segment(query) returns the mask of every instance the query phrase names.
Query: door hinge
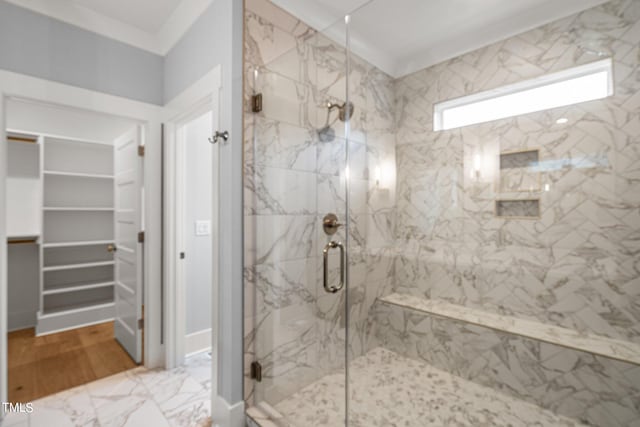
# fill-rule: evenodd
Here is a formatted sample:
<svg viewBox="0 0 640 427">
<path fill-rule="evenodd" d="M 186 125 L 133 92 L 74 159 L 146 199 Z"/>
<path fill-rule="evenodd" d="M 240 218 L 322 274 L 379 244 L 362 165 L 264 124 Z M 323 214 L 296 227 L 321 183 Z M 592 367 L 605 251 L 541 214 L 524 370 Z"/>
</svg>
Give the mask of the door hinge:
<svg viewBox="0 0 640 427">
<path fill-rule="evenodd" d="M 144 231 L 140 231 L 138 234 L 138 243 L 144 243 L 145 239 L 145 233 Z"/>
<path fill-rule="evenodd" d="M 138 156 L 140 157 L 144 157 L 145 153 L 145 146 L 143 145 L 139 145 L 138 148 Z"/>
<path fill-rule="evenodd" d="M 143 329 L 144 327 L 144 319 L 139 319 L 138 322 L 138 329 Z"/>
<path fill-rule="evenodd" d="M 185 259 L 185 252 L 180 252 L 180 259 Z"/>
<path fill-rule="evenodd" d="M 263 107 L 263 97 L 261 93 L 256 93 L 258 94 L 254 94 L 251 98 L 251 111 L 254 113 L 258 113 L 262 111 Z"/>
<path fill-rule="evenodd" d="M 255 361 L 251 363 L 250 370 L 250 377 L 258 382 L 262 382 L 262 367 L 260 363 L 256 361 Z"/>
</svg>

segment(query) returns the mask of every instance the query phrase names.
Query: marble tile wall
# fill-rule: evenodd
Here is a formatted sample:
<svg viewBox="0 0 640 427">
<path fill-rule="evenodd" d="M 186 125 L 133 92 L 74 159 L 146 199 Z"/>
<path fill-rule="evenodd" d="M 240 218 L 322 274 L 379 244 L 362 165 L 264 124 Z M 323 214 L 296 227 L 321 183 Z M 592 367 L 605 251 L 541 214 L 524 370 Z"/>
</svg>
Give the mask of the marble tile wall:
<svg viewBox="0 0 640 427">
<path fill-rule="evenodd" d="M 432 329 L 434 320 L 414 320 L 411 315 L 381 311 L 375 298 L 396 292 L 447 301 L 640 344 L 640 181 L 637 173 L 640 162 L 640 56 L 639 40 L 640 1 L 616 0 L 395 80 L 354 55 L 349 80 L 355 111 L 349 132 L 350 228 L 349 353 L 353 358 L 384 342 L 390 349 L 426 359 L 431 343 L 419 328 L 427 321 Z M 246 0 L 245 25 L 245 246 L 246 397 L 249 402 L 267 399 L 272 405 L 320 377 L 344 366 L 345 292 L 330 296 L 322 288 L 322 248 L 328 241 L 319 224 L 324 214 L 331 211 L 346 220 L 344 180 L 347 130 L 337 121 L 335 141 L 321 142 L 316 131 L 325 124 L 325 101 L 344 102 L 346 80 L 343 48 L 265 0 Z M 603 100 L 448 131 L 432 132 L 432 104 L 607 57 L 614 59 L 615 95 Z M 524 372 L 519 385 L 558 392 L 558 409 L 570 415 L 574 400 L 593 401 L 596 391 L 583 383 L 602 379 L 587 372 L 575 385 L 571 381 L 584 361 L 595 372 L 613 372 L 609 365 L 585 354 L 562 355 L 562 366 L 551 374 L 525 379 L 533 371 L 519 368 L 516 346 L 535 352 L 544 344 L 475 332 L 473 345 L 514 361 L 501 366 L 492 359 L 484 365 L 505 368 L 490 385 L 522 392 L 508 377 Z M 495 217 L 495 199 L 527 199 L 540 198 L 541 218 L 522 220 Z M 499 176 L 499 153 L 539 149 L 538 171 L 509 168 L 509 176 Z M 439 340 L 467 333 L 463 324 L 438 322 Z M 257 385 L 248 378 L 249 363 L 256 359 L 262 361 L 264 380 Z M 264 111 L 257 114 L 249 112 L 249 97 L 254 89 L 263 94 Z M 462 365 L 440 366 L 488 385 L 489 381 L 462 371 Z M 498 351 L 496 339 L 515 346 Z M 467 363 L 454 352 L 449 363 Z M 639 395 L 624 382 L 618 389 Z M 446 358 L 444 350 L 428 357 Z M 566 124 L 555 123 L 560 116 L 569 119 Z M 343 229 L 334 238 L 345 240 Z M 338 280 L 335 266 L 330 280 Z M 534 367 L 543 363 L 532 356 Z M 630 408 L 625 400 L 620 413 Z"/>
<path fill-rule="evenodd" d="M 396 291 L 510 314 L 608 337 L 640 342 L 640 187 L 638 172 L 640 160 L 640 2 L 631 0 L 615 0 L 396 80 L 395 85 L 397 121 L 397 245 L 402 248 L 396 262 Z M 615 94 L 609 98 L 448 131 L 433 132 L 433 103 L 493 88 L 608 57 L 614 58 Z M 539 177 L 527 173 L 500 186 L 498 158 L 501 152 L 539 149 Z M 539 199 L 541 218 L 530 220 L 495 218 L 495 199 Z M 555 123 L 561 117 L 569 119 L 566 124 Z"/>
<path fill-rule="evenodd" d="M 520 336 L 502 332 L 465 322 L 440 317 L 407 309 L 399 306 L 378 302 L 375 307 L 376 331 L 381 345 L 404 356 L 425 361 L 430 365 L 457 376 L 494 389 L 502 393 L 533 403 L 551 411 L 594 426 L 605 427 L 626 427 L 637 426 L 640 421 L 640 366 Z"/>
<path fill-rule="evenodd" d="M 267 400 L 272 404 L 325 374 L 344 367 L 346 312 L 345 293 L 329 294 L 324 291 L 322 283 L 322 249 L 329 240 L 321 228 L 322 217 L 328 212 L 335 212 L 342 222 L 346 221 L 345 173 L 347 146 L 349 151 L 350 202 L 350 322 L 358 332 L 350 335 L 350 351 L 357 356 L 369 347 L 366 341 L 370 335 L 369 311 L 378 295 L 391 290 L 395 263 L 393 250 L 395 207 L 395 129 L 393 79 L 357 57 L 352 57 L 350 83 L 357 87 L 349 100 L 356 106 L 349 130 L 339 121 L 333 123 L 334 141 L 320 141 L 317 131 L 325 125 L 327 101 L 343 103 L 346 96 L 346 53 L 342 47 L 265 0 L 247 0 L 245 15 L 245 96 L 247 108 L 245 112 L 245 275 L 246 374 L 252 360 L 259 359 L 263 367 L 263 381 L 257 385 L 247 377 L 245 389 L 247 401 Z M 254 90 L 263 94 L 263 111 L 256 114 L 249 111 L 249 98 Z M 339 280 L 337 251 L 331 257 L 330 282 Z M 345 242 L 346 237 L 342 228 L 332 239 Z"/>
</svg>

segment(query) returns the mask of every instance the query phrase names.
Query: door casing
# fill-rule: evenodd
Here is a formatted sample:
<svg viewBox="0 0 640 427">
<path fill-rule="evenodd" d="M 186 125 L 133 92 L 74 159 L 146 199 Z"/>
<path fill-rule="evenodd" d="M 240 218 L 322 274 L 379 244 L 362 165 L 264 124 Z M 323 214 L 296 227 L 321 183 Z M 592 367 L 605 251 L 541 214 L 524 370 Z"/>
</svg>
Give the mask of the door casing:
<svg viewBox="0 0 640 427">
<path fill-rule="evenodd" d="M 145 143 L 144 175 L 145 189 L 144 224 L 145 222 L 144 301 L 145 307 L 144 366 L 150 368 L 165 366 L 165 350 L 162 338 L 162 296 L 161 286 L 150 286 L 161 283 L 161 218 L 158 214 L 161 210 L 161 144 L 160 146 L 162 107 L 145 103 L 16 73 L 0 70 L 0 314 L 0 385 L 0 401 L 8 401 L 7 375 L 8 371 L 7 338 L 7 260 L 6 235 L 6 196 L 5 192 L 7 172 L 7 144 L 5 136 L 6 108 L 8 98 L 24 99 L 126 118 L 139 122 L 144 127 Z"/>
<path fill-rule="evenodd" d="M 221 85 L 221 66 L 216 67 L 166 105 L 163 118 L 165 136 L 164 177 L 164 234 L 165 238 L 164 275 L 167 286 L 166 309 L 167 317 L 166 364 L 169 369 L 178 366 L 184 361 L 185 352 L 184 333 L 186 329 L 186 303 L 183 266 L 179 259 L 179 254 L 183 245 L 184 233 L 182 229 L 182 207 L 184 203 L 180 189 L 184 185 L 181 168 L 184 155 L 184 147 L 178 134 L 183 125 L 206 111 L 212 111 L 213 129 L 216 130 L 219 122 L 219 108 Z M 212 341 L 212 372 L 214 376 L 217 372 L 218 348 L 216 341 L 219 336 L 217 311 L 219 290 L 218 281 L 218 258 L 219 254 L 218 239 L 219 234 L 218 219 L 218 189 L 219 177 L 217 168 L 213 171 L 212 196 L 212 227 L 211 231 L 212 245 L 212 321 L 211 325 Z M 214 145 L 212 152 L 212 165 L 218 165 L 218 146 Z M 212 382 L 212 395 L 217 396 L 217 380 Z"/>
</svg>

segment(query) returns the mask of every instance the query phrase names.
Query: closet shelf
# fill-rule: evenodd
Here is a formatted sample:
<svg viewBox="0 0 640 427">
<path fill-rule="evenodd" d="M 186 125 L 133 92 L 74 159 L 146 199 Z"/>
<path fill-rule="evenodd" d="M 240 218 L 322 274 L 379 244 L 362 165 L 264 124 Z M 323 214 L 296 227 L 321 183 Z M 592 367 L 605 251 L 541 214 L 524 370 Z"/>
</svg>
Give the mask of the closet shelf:
<svg viewBox="0 0 640 427">
<path fill-rule="evenodd" d="M 59 212 L 111 212 L 116 209 L 112 207 L 44 207 L 43 209 L 44 211 Z"/>
<path fill-rule="evenodd" d="M 74 264 L 62 265 L 46 267 L 43 267 L 42 271 L 45 272 L 67 270 L 76 269 L 80 269 L 98 267 L 106 266 L 115 265 L 115 261 L 102 261 L 100 262 L 82 263 Z"/>
<path fill-rule="evenodd" d="M 50 243 L 42 244 L 43 248 L 56 248 L 69 247 L 85 246 L 104 245 L 114 244 L 114 240 L 96 240 L 94 241 L 80 241 L 64 242 Z"/>
<path fill-rule="evenodd" d="M 16 234 L 14 233 L 12 234 L 8 234 L 7 237 L 7 241 L 20 240 L 36 240 L 40 238 L 40 234 L 38 233 L 20 233 Z"/>
<path fill-rule="evenodd" d="M 39 315 L 38 319 L 45 319 L 51 316 L 60 316 L 72 313 L 76 313 L 105 308 L 114 308 L 115 304 L 111 298 L 107 300 L 102 300 L 80 304 L 77 304 L 69 306 L 62 306 L 43 310 L 43 313 Z"/>
<path fill-rule="evenodd" d="M 103 283 L 98 283 L 79 285 L 73 285 L 57 287 L 58 288 L 46 289 L 46 287 L 43 291 L 43 295 L 50 295 L 64 293 L 80 291 L 100 288 L 114 286 L 116 282 L 101 282 Z"/>
<path fill-rule="evenodd" d="M 82 178 L 107 179 L 114 179 L 113 175 L 98 174 L 82 173 L 70 172 L 60 171 L 47 170 L 43 171 L 43 175 L 58 176 L 77 177 Z"/>
</svg>

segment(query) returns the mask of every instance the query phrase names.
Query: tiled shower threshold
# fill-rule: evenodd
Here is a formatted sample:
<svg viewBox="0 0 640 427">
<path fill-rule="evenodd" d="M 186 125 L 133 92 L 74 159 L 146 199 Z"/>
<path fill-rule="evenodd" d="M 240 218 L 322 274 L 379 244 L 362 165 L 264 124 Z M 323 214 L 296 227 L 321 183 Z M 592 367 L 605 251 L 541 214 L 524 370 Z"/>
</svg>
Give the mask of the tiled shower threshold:
<svg viewBox="0 0 640 427">
<path fill-rule="evenodd" d="M 389 426 L 420 427 L 433 426 L 478 427 L 482 426 L 501 427 L 552 427 L 585 426 L 577 421 L 557 415 L 537 406 L 502 394 L 493 389 L 468 381 L 432 367 L 424 362 L 406 358 L 383 348 L 376 348 L 353 361 L 350 368 L 350 427 L 384 427 Z M 275 405 L 273 409 L 267 412 L 252 408 L 247 413 L 261 427 L 284 426 L 288 427 L 337 426 L 344 425 L 344 374 L 333 374 L 324 377 Z"/>
</svg>

